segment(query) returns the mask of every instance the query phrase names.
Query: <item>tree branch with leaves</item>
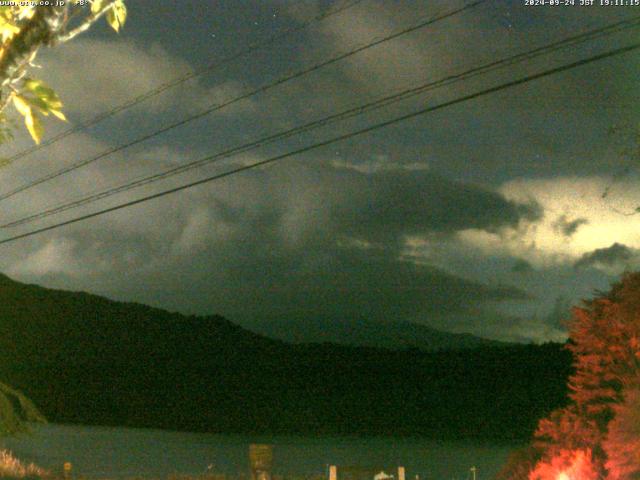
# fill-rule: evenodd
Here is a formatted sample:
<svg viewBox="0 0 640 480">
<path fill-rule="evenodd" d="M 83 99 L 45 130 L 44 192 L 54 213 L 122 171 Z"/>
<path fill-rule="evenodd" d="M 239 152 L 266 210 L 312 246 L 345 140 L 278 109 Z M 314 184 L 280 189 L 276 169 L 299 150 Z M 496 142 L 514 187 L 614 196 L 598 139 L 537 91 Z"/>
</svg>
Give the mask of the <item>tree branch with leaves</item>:
<svg viewBox="0 0 640 480">
<path fill-rule="evenodd" d="M 51 47 L 71 40 L 89 29 L 95 22 L 104 17 L 117 33 L 126 21 L 127 11 L 124 0 L 94 0 L 86 4 L 60 1 L 61 5 L 36 7 L 27 5 L 0 6 L 0 110 L 0 121 L 5 129 L 0 132 L 0 141 L 4 139 L 1 134 L 10 135 L 6 128 L 7 122 L 5 111 L 8 106 L 13 105 L 22 116 L 26 127 L 35 142 L 39 143 L 43 134 L 43 127 L 41 117 L 51 114 L 62 120 L 67 120 L 61 110 L 63 104 L 55 91 L 40 80 L 30 77 L 29 73 L 39 49 L 43 47 Z"/>
<path fill-rule="evenodd" d="M 60 5 L 42 6 L 24 5 L 0 6 L 0 144 L 13 137 L 13 125 L 6 113 L 12 105 L 23 118 L 26 128 L 35 142 L 39 143 L 43 134 L 42 116 L 52 115 L 66 122 L 62 109 L 62 101 L 54 90 L 42 81 L 29 75 L 36 56 L 41 47 L 52 47 L 71 40 L 89 29 L 95 22 L 104 17 L 110 26 L 117 32 L 125 24 L 127 12 L 124 0 L 94 0 L 87 2 L 59 1 Z M 25 430 L 27 423 L 45 421 L 36 406 L 20 392 L 0 381 L 0 434 L 11 434 Z"/>
</svg>

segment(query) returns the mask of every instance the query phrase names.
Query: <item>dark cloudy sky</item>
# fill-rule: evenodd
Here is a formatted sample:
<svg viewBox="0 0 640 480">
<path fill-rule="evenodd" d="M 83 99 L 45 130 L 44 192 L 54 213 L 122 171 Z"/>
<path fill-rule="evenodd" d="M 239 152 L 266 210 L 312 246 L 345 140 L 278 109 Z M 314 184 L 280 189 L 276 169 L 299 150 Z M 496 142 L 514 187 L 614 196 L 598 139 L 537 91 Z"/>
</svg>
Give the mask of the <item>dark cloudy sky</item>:
<svg viewBox="0 0 640 480">
<path fill-rule="evenodd" d="M 3 246 L 0 269 L 17 280 L 146 303 L 187 313 L 219 313 L 243 325 L 283 318 L 304 322 L 319 318 L 341 321 L 362 317 L 378 320 L 410 320 L 443 329 L 511 340 L 540 341 L 565 338 L 561 318 L 569 305 L 606 287 L 625 270 L 640 267 L 640 215 L 627 215 L 640 205 L 640 159 L 634 155 L 633 130 L 639 119 L 639 55 L 633 52 L 447 108 L 278 163 Z M 622 6 L 526 6 L 524 1 L 495 0 L 307 75 L 3 201 L 0 219 L 5 222 L 337 112 L 396 91 L 453 74 L 639 14 L 640 7 Z M 129 21 L 119 35 L 101 25 L 75 41 L 40 54 L 38 74 L 59 91 L 72 124 L 296 25 L 338 4 L 325 0 L 141 1 L 129 2 Z M 428 17 L 458 8 L 463 1 L 366 1 L 271 46 L 212 71 L 0 170 L 0 188 L 3 192 L 231 98 Z M 404 102 L 22 227 L 2 230 L 3 238 L 265 158 L 417 109 L 638 41 L 638 29 L 632 29 L 422 95 Z M 31 143 L 21 132 L 14 143 L 2 147 L 8 157 Z M 66 126 L 47 120 L 48 135 Z"/>
</svg>

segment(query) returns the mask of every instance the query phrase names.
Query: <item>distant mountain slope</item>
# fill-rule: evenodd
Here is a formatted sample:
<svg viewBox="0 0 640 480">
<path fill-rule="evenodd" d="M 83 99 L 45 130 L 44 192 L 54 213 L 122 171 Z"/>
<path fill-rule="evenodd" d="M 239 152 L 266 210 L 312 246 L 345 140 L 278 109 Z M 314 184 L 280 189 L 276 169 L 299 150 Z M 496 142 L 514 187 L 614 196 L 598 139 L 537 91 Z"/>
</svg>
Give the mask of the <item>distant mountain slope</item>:
<svg viewBox="0 0 640 480">
<path fill-rule="evenodd" d="M 506 343 L 487 339 L 464 333 L 459 334 L 441 331 L 427 326 L 409 322 L 395 322 L 381 323 L 362 319 L 341 321 L 329 320 L 293 321 L 280 320 L 264 322 L 243 323 L 244 328 L 268 337 L 294 343 L 316 343 L 327 342 L 347 345 L 394 349 L 417 348 L 427 350 L 445 350 L 495 346 L 506 346 Z"/>
<path fill-rule="evenodd" d="M 138 304 L 117 302 L 86 293 L 60 291 L 22 284 L 0 275 L 0 379 L 23 390 L 53 422 L 136 426 L 218 432 L 301 433 L 424 435 L 443 437 L 527 438 L 539 418 L 566 402 L 565 380 L 571 369 L 570 355 L 559 345 L 490 347 L 429 353 L 415 349 L 399 351 L 328 344 L 291 345 L 249 332 L 218 316 L 203 317 L 185 316 Z"/>
</svg>

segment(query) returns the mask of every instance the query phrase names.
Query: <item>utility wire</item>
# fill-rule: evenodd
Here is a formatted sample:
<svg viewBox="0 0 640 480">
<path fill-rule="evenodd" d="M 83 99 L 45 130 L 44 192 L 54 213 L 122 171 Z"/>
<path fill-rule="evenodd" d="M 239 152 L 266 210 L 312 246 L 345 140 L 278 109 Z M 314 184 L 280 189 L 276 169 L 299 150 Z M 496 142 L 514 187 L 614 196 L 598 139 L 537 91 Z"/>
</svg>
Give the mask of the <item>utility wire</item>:
<svg viewBox="0 0 640 480">
<path fill-rule="evenodd" d="M 258 148 L 274 142 L 340 121 L 360 115 L 415 96 L 431 90 L 462 81 L 483 74 L 573 46 L 577 44 L 636 27 L 640 24 L 640 16 L 629 19 L 563 39 L 541 47 L 496 61 L 453 75 L 393 94 L 354 108 L 349 109 L 291 129 L 279 132 L 239 146 L 211 155 L 207 157 L 154 174 L 145 176 L 124 184 L 86 196 L 4 224 L 0 224 L 0 228 L 9 228 L 21 225 L 94 202 L 113 195 L 159 181 L 190 170 Z"/>
<path fill-rule="evenodd" d="M 0 195 L 0 201 L 4 200 L 31 188 L 87 165 L 105 157 L 150 139 L 241 101 L 313 72 L 357 54 L 363 51 L 417 30 L 454 16 L 489 0 L 477 0 L 471 3 L 444 14 L 433 17 L 364 45 L 320 63 L 285 76 L 275 81 L 222 103 L 213 105 L 200 112 L 148 134 L 142 136 L 127 143 L 106 150 L 94 156 L 49 174 L 15 189 Z"/>
<path fill-rule="evenodd" d="M 347 2 L 338 8 L 330 10 L 311 18 L 295 27 L 289 28 L 262 41 L 250 43 L 246 48 L 205 66 L 164 83 L 148 91 L 128 100 L 109 110 L 100 113 L 91 119 L 76 125 L 40 143 L 15 154 L 4 161 L 6 163 L 11 162 L 38 151 L 63 139 L 75 133 L 86 129 L 106 119 L 145 101 L 201 75 L 212 72 L 223 66 L 250 54 L 265 48 L 291 35 L 301 32 L 316 23 L 343 12 L 363 2 L 365 0 L 354 0 Z"/>
<path fill-rule="evenodd" d="M 82 221 L 139 204 L 197 186 L 270 164 L 280 160 L 298 155 L 364 134 L 435 111 L 439 110 L 535 80 L 566 71 L 594 62 L 640 49 L 640 42 L 623 47 L 577 61 L 504 83 L 433 106 L 428 107 L 375 124 L 282 154 L 274 156 L 264 160 L 240 167 L 150 195 L 91 213 L 11 237 L 0 240 L 0 244 L 4 244 Z"/>
</svg>

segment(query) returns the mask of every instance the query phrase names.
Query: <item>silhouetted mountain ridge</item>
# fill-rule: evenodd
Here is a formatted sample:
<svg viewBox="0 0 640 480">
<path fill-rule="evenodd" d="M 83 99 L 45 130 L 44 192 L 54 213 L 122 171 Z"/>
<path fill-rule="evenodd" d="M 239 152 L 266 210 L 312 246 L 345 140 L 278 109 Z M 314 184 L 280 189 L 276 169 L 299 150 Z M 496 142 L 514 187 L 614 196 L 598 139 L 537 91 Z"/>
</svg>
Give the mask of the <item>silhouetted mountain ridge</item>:
<svg viewBox="0 0 640 480">
<path fill-rule="evenodd" d="M 483 338 L 466 333 L 455 333 L 447 332 L 411 322 L 401 321 L 390 321 L 385 323 L 360 319 L 349 320 L 307 319 L 303 322 L 292 320 L 276 320 L 246 323 L 241 324 L 247 329 L 268 337 L 292 343 L 310 343 L 327 342 L 345 345 L 364 346 L 392 349 L 398 349 L 417 348 L 425 350 L 441 350 L 473 348 L 495 346 L 507 346 L 507 343 Z"/>
<path fill-rule="evenodd" d="M 292 345 L 250 332 L 218 316 L 186 316 L 139 304 L 118 302 L 87 293 L 62 291 L 18 283 L 0 276 L 0 379 L 24 390 L 53 422 L 133 426 L 218 432 L 302 433 L 424 435 L 443 437 L 523 438 L 529 435 L 537 420 L 566 401 L 565 380 L 571 369 L 569 353 L 559 345 L 520 345 L 435 352 L 426 352 L 418 349 L 394 350 L 323 343 Z"/>
</svg>

